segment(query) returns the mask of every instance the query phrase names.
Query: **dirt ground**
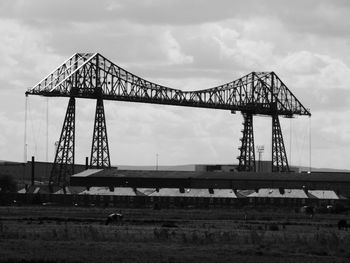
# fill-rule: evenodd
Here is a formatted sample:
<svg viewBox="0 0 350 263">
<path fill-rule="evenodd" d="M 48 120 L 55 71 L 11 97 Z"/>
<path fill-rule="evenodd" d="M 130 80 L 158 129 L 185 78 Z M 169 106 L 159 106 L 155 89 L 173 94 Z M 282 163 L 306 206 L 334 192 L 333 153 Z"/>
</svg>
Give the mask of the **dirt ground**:
<svg viewBox="0 0 350 263">
<path fill-rule="evenodd" d="M 271 208 L 219 209 L 200 210 L 196 209 L 164 209 L 160 210 L 146 209 L 123 209 L 124 222 L 105 225 L 107 215 L 118 210 L 114 208 L 41 206 L 12 207 L 0 207 L 0 262 L 158 262 L 306 262 L 350 262 L 350 230 L 338 230 L 337 225 L 338 219 L 350 219 L 348 214 L 317 214 L 312 218 L 308 215 L 296 212 L 292 209 Z"/>
</svg>

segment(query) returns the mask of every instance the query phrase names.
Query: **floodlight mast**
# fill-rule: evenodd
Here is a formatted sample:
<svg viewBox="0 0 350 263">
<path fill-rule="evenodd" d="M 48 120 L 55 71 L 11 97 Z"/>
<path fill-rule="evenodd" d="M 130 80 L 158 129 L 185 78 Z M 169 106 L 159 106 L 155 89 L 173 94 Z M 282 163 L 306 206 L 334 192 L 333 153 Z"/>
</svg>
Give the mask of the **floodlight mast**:
<svg viewBox="0 0 350 263">
<path fill-rule="evenodd" d="M 259 157 L 257 158 L 259 158 L 258 161 L 258 172 L 261 172 L 261 160 L 262 154 L 264 151 L 264 145 L 257 145 L 256 149 L 257 149 Z"/>
</svg>

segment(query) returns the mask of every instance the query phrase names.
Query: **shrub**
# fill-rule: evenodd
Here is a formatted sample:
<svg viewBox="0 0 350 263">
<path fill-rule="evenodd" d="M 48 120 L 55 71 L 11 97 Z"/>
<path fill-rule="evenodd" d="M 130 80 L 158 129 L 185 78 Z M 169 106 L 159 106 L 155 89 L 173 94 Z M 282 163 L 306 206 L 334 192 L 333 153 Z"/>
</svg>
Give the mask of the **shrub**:
<svg viewBox="0 0 350 263">
<path fill-rule="evenodd" d="M 273 224 L 269 226 L 269 230 L 272 231 L 279 231 L 279 229 L 278 225 Z"/>
<path fill-rule="evenodd" d="M 13 178 L 9 175 L 4 174 L 0 174 L 0 192 L 16 192 L 17 189 L 17 185 Z"/>
</svg>

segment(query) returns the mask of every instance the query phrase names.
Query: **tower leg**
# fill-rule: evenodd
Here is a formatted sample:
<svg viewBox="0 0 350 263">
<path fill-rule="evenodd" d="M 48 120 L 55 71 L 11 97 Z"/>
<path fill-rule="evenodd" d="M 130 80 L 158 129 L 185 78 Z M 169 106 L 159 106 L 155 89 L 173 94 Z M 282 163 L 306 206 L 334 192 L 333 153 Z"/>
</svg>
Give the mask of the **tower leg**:
<svg viewBox="0 0 350 263">
<path fill-rule="evenodd" d="M 106 167 L 110 168 L 110 159 L 108 143 L 106 123 L 105 116 L 103 100 L 102 98 L 98 98 L 97 100 L 95 118 L 93 137 L 92 146 L 91 151 L 90 166 L 91 167 L 101 168 Z"/>
<path fill-rule="evenodd" d="M 272 172 L 290 172 L 285 148 L 281 129 L 278 115 L 273 115 L 272 118 Z"/>
<path fill-rule="evenodd" d="M 75 98 L 71 97 L 69 101 L 60 137 L 57 147 L 54 163 L 51 172 L 49 182 L 50 191 L 52 192 L 54 186 L 65 189 L 65 187 L 69 185 L 69 180 L 71 175 L 74 174 L 75 138 Z"/>
<path fill-rule="evenodd" d="M 255 158 L 254 140 L 253 127 L 253 115 L 250 113 L 243 113 L 244 123 L 243 122 L 244 127 L 243 131 L 242 129 L 243 136 L 241 139 L 240 156 L 238 157 L 239 161 L 239 168 L 238 166 L 239 171 L 247 171 L 254 172 L 256 171 Z"/>
</svg>

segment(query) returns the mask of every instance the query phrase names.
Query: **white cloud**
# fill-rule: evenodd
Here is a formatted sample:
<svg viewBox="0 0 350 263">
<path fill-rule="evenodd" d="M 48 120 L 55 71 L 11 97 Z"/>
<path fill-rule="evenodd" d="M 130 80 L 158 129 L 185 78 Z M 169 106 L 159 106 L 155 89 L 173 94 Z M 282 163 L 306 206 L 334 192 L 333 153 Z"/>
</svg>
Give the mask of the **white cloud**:
<svg viewBox="0 0 350 263">
<path fill-rule="evenodd" d="M 294 74 L 298 75 L 300 81 L 302 81 L 310 86 L 315 86 L 319 89 L 328 89 L 332 88 L 345 89 L 349 87 L 350 79 L 344 77 L 350 75 L 350 67 L 340 59 L 331 57 L 332 56 L 304 51 L 302 51 L 291 53 L 278 61 L 278 68 L 281 70 L 290 74 Z"/>
<path fill-rule="evenodd" d="M 312 53 L 308 51 L 303 50 L 296 52 L 290 53 L 279 61 L 277 62 L 280 64 L 280 68 L 289 72 L 292 74 L 309 75 L 313 76 L 315 74 L 319 73 L 327 64 L 327 63 L 322 55 Z"/>
<path fill-rule="evenodd" d="M 313 142 L 316 165 L 349 167 L 344 146 L 349 142 L 349 116 L 350 58 L 348 49 L 349 5 L 347 1 L 271 1 L 267 3 L 259 1 L 236 2 L 223 0 L 219 4 L 213 1 L 103 1 L 98 3 L 91 1 L 37 1 L 1 1 L 0 16 L 0 82 L 1 86 L 0 107 L 3 122 L 11 126 L 3 128 L 0 141 L 6 147 L 23 140 L 23 128 L 24 93 L 26 88 L 35 84 L 75 52 L 87 51 L 98 52 L 137 75 L 166 86 L 187 90 L 205 89 L 228 82 L 252 71 L 275 71 L 306 107 L 311 107 L 313 122 L 316 128 Z M 155 152 L 160 152 L 162 161 L 169 163 L 217 162 L 236 162 L 241 126 L 241 117 L 232 115 L 227 112 L 115 102 L 107 102 L 106 106 L 112 163 L 126 162 L 130 164 L 154 164 Z M 95 102 L 91 101 L 77 102 L 77 160 L 81 160 L 90 152 Z M 53 155 L 53 142 L 58 139 L 67 103 L 64 99 L 50 99 L 50 155 Z M 270 138 L 270 129 L 266 128 L 269 123 L 257 121 L 256 137 L 259 142 L 267 145 L 266 138 Z M 39 103 L 33 103 L 33 116 L 38 139 L 43 136 L 43 128 L 39 129 L 39 119 L 44 117 Z M 21 160 L 22 145 L 1 153 L 0 158 Z M 327 159 L 327 151 L 338 157 L 339 161 Z M 43 159 L 44 146 L 37 146 L 37 151 Z M 302 145 L 301 140 L 295 139 L 295 143 Z M 7 129 L 17 129 L 13 134 Z M 83 7 L 85 12 L 76 12 Z M 304 156 L 296 152 L 294 156 Z"/>
<path fill-rule="evenodd" d="M 0 48 L 0 57 L 2 58 L 2 62 L 0 65 L 0 81 L 7 83 L 10 86 L 18 87 L 19 86 L 24 87 L 35 80 L 39 81 L 36 76 L 41 76 L 44 74 L 49 72 L 48 68 L 61 63 L 62 57 L 52 54 L 46 44 L 46 39 L 51 35 L 42 31 L 33 29 L 22 24 L 15 20 L 4 19 L 0 19 L 0 33 L 1 37 Z"/>
<path fill-rule="evenodd" d="M 169 59 L 170 64 L 188 64 L 193 62 L 193 57 L 183 54 L 181 47 L 177 41 L 172 35 L 170 31 L 166 31 L 164 34 L 164 43 L 165 41 L 163 48 Z"/>
</svg>

